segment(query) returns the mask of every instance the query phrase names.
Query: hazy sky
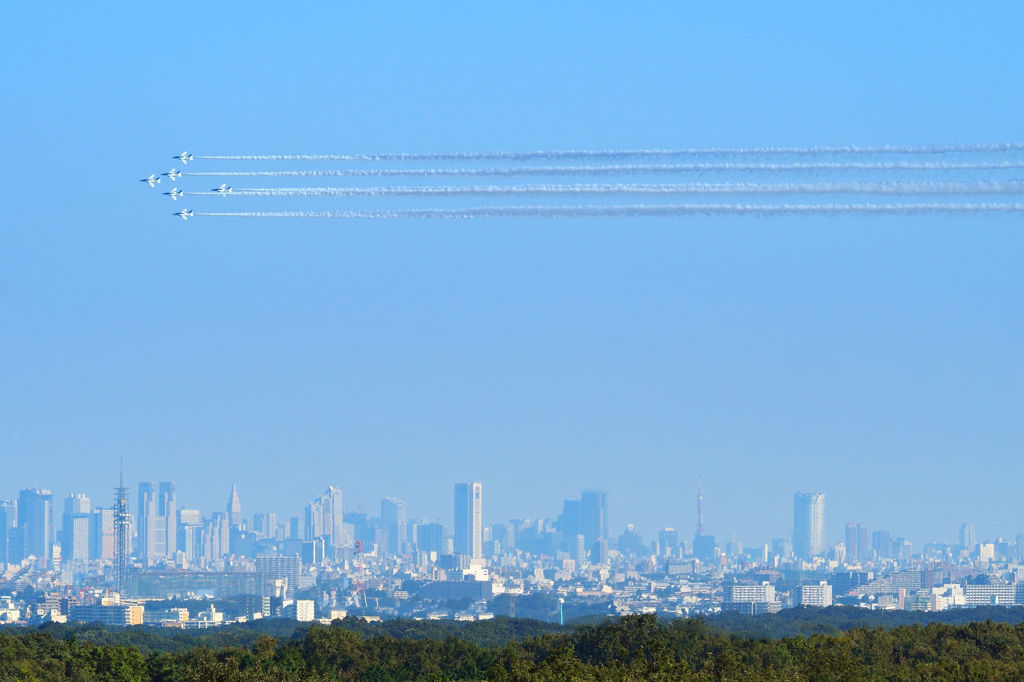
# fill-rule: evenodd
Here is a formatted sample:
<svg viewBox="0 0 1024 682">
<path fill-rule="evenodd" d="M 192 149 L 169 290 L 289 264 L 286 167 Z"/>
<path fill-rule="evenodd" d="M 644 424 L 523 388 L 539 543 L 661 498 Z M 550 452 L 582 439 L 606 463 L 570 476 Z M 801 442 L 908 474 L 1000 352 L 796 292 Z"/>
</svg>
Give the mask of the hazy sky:
<svg viewBox="0 0 1024 682">
<path fill-rule="evenodd" d="M 971 519 L 982 538 L 1024 531 L 1020 502 L 1024 438 L 1024 238 L 1019 217 L 823 217 L 395 222 L 177 220 L 172 203 L 136 180 L 175 165 L 172 154 L 451 151 L 593 148 L 957 143 L 1024 141 L 1020 3 L 731 4 L 697 3 L 511 3 L 505 11 L 474 3 L 131 3 L 121 5 L 13 3 L 4 11 L 0 163 L 0 498 L 34 484 L 62 496 L 79 489 L 108 503 L 122 456 L 130 479 L 176 480 L 180 503 L 221 509 L 235 480 L 245 509 L 291 515 L 329 483 L 343 487 L 347 506 L 377 513 L 383 495 L 405 497 L 410 516 L 451 521 L 452 484 L 463 479 L 484 482 L 485 522 L 558 514 L 562 499 L 588 487 L 608 490 L 612 533 L 633 521 L 649 539 L 663 524 L 693 531 L 696 477 L 703 476 L 707 531 L 753 544 L 790 532 L 795 489 L 825 491 L 830 541 L 839 541 L 843 522 L 856 519 L 915 541 L 954 540 L 958 523 Z"/>
</svg>

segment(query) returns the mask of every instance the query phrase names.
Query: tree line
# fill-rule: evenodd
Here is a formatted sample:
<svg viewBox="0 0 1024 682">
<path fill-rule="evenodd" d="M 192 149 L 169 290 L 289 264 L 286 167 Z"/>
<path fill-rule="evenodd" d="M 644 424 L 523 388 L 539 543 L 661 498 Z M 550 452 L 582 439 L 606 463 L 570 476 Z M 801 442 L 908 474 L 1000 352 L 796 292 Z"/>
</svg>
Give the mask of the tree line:
<svg viewBox="0 0 1024 682">
<path fill-rule="evenodd" d="M 261 634 L 249 645 L 196 646 L 176 651 L 144 651 L 136 646 L 98 642 L 70 633 L 65 638 L 46 631 L 0 630 L 0 680 L 409 680 L 621 680 L 822 680 L 986 680 L 1024 678 L 1024 626 L 990 621 L 958 625 L 939 623 L 891 628 L 854 628 L 844 632 L 772 639 L 737 636 L 712 627 L 700 619 L 665 621 L 644 614 L 561 632 L 540 634 L 490 647 L 454 636 L 421 637 L 429 628 L 408 631 L 413 635 L 367 634 L 340 624 L 305 628 L 286 640 Z"/>
</svg>

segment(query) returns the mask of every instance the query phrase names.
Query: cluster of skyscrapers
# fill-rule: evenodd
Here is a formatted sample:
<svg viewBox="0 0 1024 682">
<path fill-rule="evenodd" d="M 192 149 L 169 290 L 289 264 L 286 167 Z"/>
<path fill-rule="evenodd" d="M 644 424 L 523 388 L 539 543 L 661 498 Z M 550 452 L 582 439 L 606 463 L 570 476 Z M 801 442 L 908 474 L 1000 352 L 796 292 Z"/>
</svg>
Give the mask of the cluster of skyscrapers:
<svg viewBox="0 0 1024 682">
<path fill-rule="evenodd" d="M 318 614 L 325 619 L 347 612 L 376 616 L 480 618 L 499 613 L 551 617 L 550 600 L 555 597 L 580 613 L 655 612 L 674 616 L 728 609 L 758 614 L 797 605 L 825 606 L 838 603 L 875 608 L 919 608 L 937 610 L 988 603 L 1024 603 L 1024 534 L 1013 544 L 1002 540 L 979 542 L 972 524 L 961 525 L 958 543 L 930 543 L 914 555 L 908 541 L 854 520 L 846 524 L 843 538 L 829 543 L 826 531 L 826 498 L 823 492 L 794 493 L 792 533 L 751 548 L 733 539 L 722 543 L 705 526 L 703 496 L 698 486 L 693 535 L 666 526 L 647 539 L 631 523 L 615 537 L 609 531 L 607 493 L 590 489 L 564 501 L 554 518 L 521 518 L 486 524 L 481 482 L 457 483 L 452 490 L 450 523 L 412 518 L 403 499 L 388 496 L 380 501 L 379 515 L 344 508 L 343 490 L 331 484 L 307 501 L 302 513 L 285 518 L 266 512 L 246 514 L 238 488 L 232 484 L 223 508 L 207 513 L 179 502 L 175 483 L 142 481 L 133 489 L 118 484 L 111 507 L 98 507 L 83 493 L 68 495 L 56 512 L 51 491 L 25 488 L 15 500 L 0 501 L 0 623 L 101 612 L 107 602 L 118 604 L 116 618 L 145 602 L 147 615 L 162 611 L 159 603 L 185 595 L 235 596 L 245 605 L 240 615 Z"/>
<path fill-rule="evenodd" d="M 265 554 L 295 554 L 310 564 L 362 552 L 405 556 L 419 551 L 429 557 L 459 555 L 475 559 L 517 549 L 544 555 L 562 554 L 579 563 L 606 564 L 609 550 L 642 553 L 649 548 L 632 525 L 627 527 L 614 547 L 609 542 L 606 492 L 590 490 L 563 502 L 561 513 L 554 521 L 522 519 L 485 526 L 483 516 L 483 490 L 480 482 L 458 483 L 454 488 L 452 529 L 435 521 L 410 521 L 404 500 L 388 496 L 381 501 L 379 517 L 372 518 L 363 512 L 344 512 L 342 489 L 332 485 L 308 502 L 302 515 L 280 520 L 275 513 L 254 513 L 251 518 L 244 516 L 237 486 L 232 485 L 224 510 L 204 515 L 199 509 L 179 504 L 174 482 L 139 482 L 133 511 L 123 484 L 116 489 L 113 507 L 95 506 L 87 495 L 75 492 L 64 499 L 61 515 L 55 519 L 53 495 L 49 490 L 23 489 L 16 500 L 0 500 L 0 563 L 16 564 L 31 556 L 39 568 L 61 566 L 74 572 L 92 561 L 113 561 L 121 572 L 130 563 L 142 568 L 168 564 L 182 569 L 206 567 L 226 557 Z M 806 560 L 826 555 L 825 494 L 820 492 L 797 492 L 793 498 L 793 536 L 773 541 L 771 552 Z M 657 546 L 661 552 L 678 550 L 705 562 L 713 562 L 724 550 L 704 528 L 702 493 L 697 494 L 697 524 L 691 545 L 671 526 L 658 531 Z M 869 532 L 864 523 L 848 523 L 842 549 L 845 560 L 867 560 L 870 556 L 887 558 L 900 551 L 886 531 Z M 961 533 L 970 535 L 974 528 L 965 526 Z"/>
<path fill-rule="evenodd" d="M 243 514 L 238 488 L 233 484 L 224 509 L 207 514 L 179 503 L 175 482 L 139 482 L 134 506 L 128 499 L 128 489 L 122 484 L 115 489 L 114 504 L 109 507 L 96 506 L 84 493 L 74 493 L 64 498 L 62 515 L 55 516 L 53 494 L 50 490 L 23 489 L 16 500 L 0 500 L 0 566 L 21 564 L 27 560 L 38 570 L 84 571 L 91 562 L 109 562 L 118 575 L 130 565 L 142 570 L 160 565 L 181 569 L 206 568 L 231 556 L 295 555 L 312 564 L 360 553 L 403 555 L 417 550 L 435 557 L 446 554 L 459 554 L 479 560 L 484 553 L 483 490 L 479 481 L 455 485 L 453 531 L 437 522 L 408 522 L 405 501 L 392 497 L 382 499 L 380 517 L 371 518 L 362 512 L 344 512 L 342 489 L 332 484 L 305 505 L 304 514 L 280 521 L 275 513 L 254 513 L 251 520 Z"/>
</svg>

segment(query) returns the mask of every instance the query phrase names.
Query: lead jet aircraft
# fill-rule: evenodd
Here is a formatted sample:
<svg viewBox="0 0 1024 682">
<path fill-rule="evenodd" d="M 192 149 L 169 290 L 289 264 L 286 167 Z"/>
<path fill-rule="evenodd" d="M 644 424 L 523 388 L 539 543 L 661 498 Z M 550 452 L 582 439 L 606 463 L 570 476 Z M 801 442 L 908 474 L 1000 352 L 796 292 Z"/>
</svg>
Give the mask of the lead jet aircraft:
<svg viewBox="0 0 1024 682">
<path fill-rule="evenodd" d="M 140 181 L 148 183 L 150 187 L 155 187 L 155 184 L 161 183 L 161 178 L 156 176 L 155 174 L 151 174 L 146 178 L 145 178 Z"/>
</svg>

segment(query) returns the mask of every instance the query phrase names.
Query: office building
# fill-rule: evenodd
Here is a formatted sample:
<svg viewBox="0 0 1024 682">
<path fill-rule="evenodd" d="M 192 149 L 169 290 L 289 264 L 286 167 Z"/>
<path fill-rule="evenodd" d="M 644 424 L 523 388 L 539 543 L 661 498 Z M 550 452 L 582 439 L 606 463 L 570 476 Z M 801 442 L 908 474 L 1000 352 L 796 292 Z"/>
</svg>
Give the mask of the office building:
<svg viewBox="0 0 1024 682">
<path fill-rule="evenodd" d="M 483 540 L 482 507 L 482 484 L 478 482 L 456 484 L 454 491 L 454 540 L 453 547 L 455 553 L 468 555 L 473 558 L 482 558 Z"/>
<path fill-rule="evenodd" d="M 679 546 L 679 537 L 678 532 L 673 528 L 667 527 L 659 531 L 658 542 L 658 549 L 660 554 L 664 556 L 670 554 L 673 550 Z"/>
<path fill-rule="evenodd" d="M 325 546 L 336 549 L 347 545 L 344 524 L 344 514 L 342 504 L 342 490 L 334 486 L 329 486 L 325 491 L 306 506 L 304 530 L 304 536 L 306 540 L 312 540 L 323 537 Z"/>
<path fill-rule="evenodd" d="M 602 491 L 582 491 L 579 508 L 579 532 L 584 536 L 589 547 L 600 539 L 607 540 L 608 536 L 607 525 L 607 494 Z"/>
<path fill-rule="evenodd" d="M 556 522 L 557 527 L 561 537 L 560 544 L 560 548 L 564 551 L 572 553 L 575 551 L 575 545 L 577 536 L 581 534 L 580 525 L 580 504 L 579 500 L 567 499 L 563 501 L 563 508 L 561 513 Z"/>
<path fill-rule="evenodd" d="M 219 560 L 230 552 L 230 525 L 227 512 L 214 512 L 204 525 L 203 534 L 203 549 L 202 556 L 207 562 Z"/>
<path fill-rule="evenodd" d="M 418 524 L 416 528 L 416 547 L 417 551 L 430 553 L 432 552 L 439 556 L 444 552 L 444 526 L 439 523 L 426 523 L 424 524 Z"/>
<path fill-rule="evenodd" d="M 13 531 L 16 527 L 17 519 L 17 504 L 12 500 L 0 500 L 0 570 L 4 564 L 12 561 L 11 546 Z"/>
<path fill-rule="evenodd" d="M 17 508 L 17 524 L 20 528 L 24 545 L 23 558 L 34 556 L 38 566 L 50 566 L 52 562 L 52 553 L 55 537 L 52 507 L 52 494 L 49 490 L 33 489 L 20 490 Z"/>
<path fill-rule="evenodd" d="M 874 558 L 874 551 L 871 540 L 871 535 L 868 528 L 865 524 L 861 523 L 848 522 L 846 526 L 845 541 L 846 561 L 851 563 L 872 561 Z"/>
<path fill-rule="evenodd" d="M 161 482 L 158 487 L 152 482 L 139 482 L 137 522 L 138 534 L 137 557 L 147 566 L 175 555 L 177 548 L 177 517 L 175 483 L 171 482 Z"/>
<path fill-rule="evenodd" d="M 253 516 L 253 529 L 260 537 L 270 539 L 276 539 L 277 535 L 277 518 L 276 513 L 255 513 Z"/>
<path fill-rule="evenodd" d="M 73 563 L 86 563 L 89 559 L 90 551 L 89 540 L 91 511 L 91 501 L 85 494 L 75 493 L 64 499 L 64 511 L 62 516 L 61 549 L 62 562 L 66 564 Z"/>
<path fill-rule="evenodd" d="M 243 519 L 241 504 L 236 484 L 233 483 L 231 491 L 226 507 L 228 522 L 231 527 L 236 527 L 242 525 Z"/>
<path fill-rule="evenodd" d="M 972 551 L 977 543 L 977 536 L 975 526 L 971 523 L 964 523 L 960 526 L 959 533 L 959 543 L 962 548 L 968 551 Z"/>
<path fill-rule="evenodd" d="M 179 508 L 176 515 L 176 522 L 177 533 L 176 544 L 178 551 L 182 552 L 186 561 L 195 562 L 202 558 L 204 553 L 204 543 L 203 538 L 204 524 L 202 515 L 199 509 Z"/>
<path fill-rule="evenodd" d="M 873 531 L 871 543 L 873 551 L 879 559 L 889 559 L 892 555 L 892 540 L 889 531 Z"/>
<path fill-rule="evenodd" d="M 113 509 L 95 508 L 90 515 L 89 548 L 89 560 L 110 560 L 115 558 L 115 551 L 116 541 Z"/>
<path fill-rule="evenodd" d="M 291 595 L 297 589 L 301 572 L 301 557 L 294 556 L 255 557 L 255 563 L 257 578 L 257 585 L 262 596 L 274 596 L 276 586 L 281 586 L 286 594 Z"/>
<path fill-rule="evenodd" d="M 825 515 L 825 494 L 821 492 L 809 493 L 797 492 L 794 497 L 793 551 L 797 557 L 807 560 L 822 554 L 825 548 L 825 535 L 824 531 Z"/>
<path fill-rule="evenodd" d="M 716 556 L 717 543 L 714 535 L 705 534 L 703 535 L 695 535 L 693 545 L 693 556 L 705 563 L 710 563 L 715 560 Z"/>
<path fill-rule="evenodd" d="M 384 545 L 388 554 L 399 555 L 407 553 L 407 531 L 406 508 L 403 500 L 389 497 L 382 500 L 381 505 L 381 523 L 385 538 Z"/>
<path fill-rule="evenodd" d="M 560 533 L 560 549 L 574 555 L 576 548 L 577 535 L 582 535 L 588 551 L 598 539 L 608 539 L 607 518 L 607 494 L 599 491 L 583 491 L 579 500 L 567 499 L 563 501 L 563 510 L 557 521 L 557 527 Z"/>
<path fill-rule="evenodd" d="M 175 482 L 161 482 L 158 489 L 157 500 L 157 510 L 158 518 L 157 522 L 163 525 L 161 534 L 164 539 L 163 556 L 173 558 L 177 551 L 177 512 Z"/>
</svg>

